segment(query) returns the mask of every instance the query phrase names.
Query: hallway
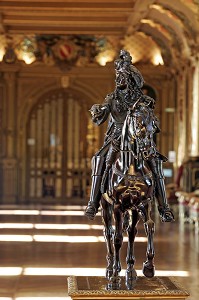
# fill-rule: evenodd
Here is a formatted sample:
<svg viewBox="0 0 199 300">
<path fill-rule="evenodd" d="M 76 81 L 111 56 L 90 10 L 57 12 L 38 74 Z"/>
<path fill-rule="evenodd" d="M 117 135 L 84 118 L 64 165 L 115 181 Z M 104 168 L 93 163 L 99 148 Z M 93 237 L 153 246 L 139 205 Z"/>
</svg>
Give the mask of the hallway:
<svg viewBox="0 0 199 300">
<path fill-rule="evenodd" d="M 0 214 L 1 216 L 0 229 L 0 300 L 20 300 L 47 299 L 51 300 L 62 299 L 68 299 L 66 279 L 68 275 L 98 275 L 103 276 L 105 272 L 106 262 L 106 251 L 103 236 L 100 213 L 93 222 L 87 220 L 83 213 L 84 207 L 80 205 L 74 205 L 72 206 L 37 207 L 1 206 Z M 194 230 L 194 226 L 177 220 L 175 223 L 162 224 L 157 216 L 155 216 L 156 223 L 155 244 L 156 255 L 155 256 L 156 276 L 172 276 L 186 289 L 191 293 L 189 300 L 197 300 L 199 295 L 199 256 L 198 233 Z M 135 248 L 136 260 L 135 266 L 139 276 L 142 276 L 141 270 L 143 261 L 145 260 L 146 242 L 144 230 L 140 221 L 138 234 Z M 124 247 L 122 255 L 122 266 L 125 267 L 125 251 L 126 243 L 124 240 Z"/>
</svg>

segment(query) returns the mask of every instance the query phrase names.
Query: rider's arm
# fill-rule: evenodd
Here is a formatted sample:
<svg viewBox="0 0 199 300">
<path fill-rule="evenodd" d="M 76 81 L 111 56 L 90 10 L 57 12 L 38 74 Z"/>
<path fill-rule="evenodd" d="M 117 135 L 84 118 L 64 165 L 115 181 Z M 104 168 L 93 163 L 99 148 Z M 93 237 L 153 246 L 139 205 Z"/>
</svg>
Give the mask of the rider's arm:
<svg viewBox="0 0 199 300">
<path fill-rule="evenodd" d="M 90 111 L 91 113 L 92 121 L 98 125 L 99 125 L 105 122 L 107 119 L 109 115 L 110 111 L 110 102 L 109 95 L 105 98 L 105 102 L 102 104 L 95 104 L 91 107 Z"/>
</svg>

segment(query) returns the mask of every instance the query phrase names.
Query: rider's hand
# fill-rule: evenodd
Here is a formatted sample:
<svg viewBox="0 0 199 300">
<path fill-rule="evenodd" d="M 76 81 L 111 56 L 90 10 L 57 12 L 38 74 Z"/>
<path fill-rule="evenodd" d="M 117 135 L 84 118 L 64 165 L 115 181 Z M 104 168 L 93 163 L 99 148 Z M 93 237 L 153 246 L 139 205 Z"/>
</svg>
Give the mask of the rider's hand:
<svg viewBox="0 0 199 300">
<path fill-rule="evenodd" d="M 92 116 L 94 116 L 98 115 L 102 113 L 102 105 L 100 104 L 95 104 L 91 107 L 90 111 Z"/>
</svg>

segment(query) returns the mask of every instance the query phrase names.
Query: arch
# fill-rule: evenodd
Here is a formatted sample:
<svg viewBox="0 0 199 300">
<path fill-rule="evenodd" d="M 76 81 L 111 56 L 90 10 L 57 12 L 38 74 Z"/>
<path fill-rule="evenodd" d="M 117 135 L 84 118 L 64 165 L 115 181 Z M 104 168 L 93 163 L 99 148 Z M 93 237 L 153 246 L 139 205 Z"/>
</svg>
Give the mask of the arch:
<svg viewBox="0 0 199 300">
<path fill-rule="evenodd" d="M 196 36 L 197 25 L 196 22 L 196 15 L 190 8 L 190 3 L 185 4 L 185 1 L 169 1 L 169 2 L 166 0 L 158 0 L 158 3 L 165 9 L 167 9 L 175 15 L 180 19 L 182 23 L 189 33 L 191 35 L 194 37 Z"/>
<path fill-rule="evenodd" d="M 126 35 L 132 36 L 138 31 L 150 36 L 154 41 L 160 47 L 164 61 L 169 65 L 169 62 L 177 65 L 182 57 L 189 60 L 195 48 L 194 48 L 197 43 L 197 38 L 199 30 L 197 17 L 198 5 L 193 1 L 178 1 L 156 0 L 158 1 L 143 0 L 142 3 L 135 3 L 134 10 L 134 14 L 129 18 L 129 22 Z"/>
<path fill-rule="evenodd" d="M 168 3 L 164 4 L 159 5 L 155 4 L 150 6 L 150 10 L 148 16 L 151 19 L 161 24 L 172 34 L 173 38 L 173 44 L 175 48 L 177 44 L 178 45 L 182 48 L 177 50 L 182 52 L 185 56 L 191 55 L 190 54 L 190 49 L 194 42 L 195 38 L 195 34 L 192 28 L 191 27 L 190 20 L 178 9 L 173 9 L 170 7 L 171 3 L 169 5 Z M 176 44 L 176 39 L 180 41 Z M 193 17 L 194 19 L 194 14 Z"/>
<path fill-rule="evenodd" d="M 99 90 L 95 90 L 83 83 L 79 81 L 80 82 L 74 82 L 69 88 L 65 89 L 61 88 L 59 84 L 47 84 L 43 87 L 39 86 L 33 89 L 29 88 L 29 92 L 30 93 L 26 92 L 26 96 L 22 106 L 18 115 L 18 122 L 19 142 L 17 146 L 18 148 L 18 156 L 20 163 L 21 173 L 20 171 L 21 176 L 19 189 L 21 194 L 20 198 L 24 201 L 26 201 L 26 193 L 27 173 L 27 159 L 26 161 L 27 153 L 27 136 L 28 132 L 27 125 L 31 112 L 40 102 L 44 98 L 53 93 L 65 93 L 65 95 L 72 95 L 76 100 L 82 108 L 81 109 L 85 114 L 85 118 L 89 119 L 89 115 L 88 110 L 93 103 L 94 100 L 101 97 Z M 95 150 L 98 146 L 98 138 L 94 140 L 90 139 L 89 142 L 88 151 L 90 151 L 88 157 L 94 154 Z M 88 128 L 87 128 L 89 136 L 93 135 L 99 136 L 98 129 L 89 123 Z M 86 177 L 87 183 L 90 179 L 90 165 L 88 164 L 84 171 L 89 170 L 89 176 Z M 85 191 L 85 180 L 84 182 L 84 193 Z M 89 177 L 88 181 L 87 177 Z"/>
<path fill-rule="evenodd" d="M 24 129 L 24 125 L 27 123 L 27 119 L 30 112 L 33 106 L 38 102 L 41 97 L 47 93 L 54 92 L 52 91 L 59 90 L 63 90 L 63 88 L 57 83 L 53 83 L 53 85 L 49 83 L 41 87 L 42 86 L 35 87 L 26 92 L 26 94 L 22 96 L 25 100 L 26 101 L 18 100 L 22 103 L 23 103 L 19 112 L 19 120 L 18 127 L 21 133 L 22 133 Z M 81 97 L 81 99 L 83 99 L 85 103 L 89 103 L 90 105 L 94 104 L 93 99 L 99 98 L 102 96 L 98 90 L 94 89 L 89 86 L 85 84 L 77 81 L 74 87 L 74 83 L 68 88 L 64 90 L 74 95 L 76 95 L 77 98 Z"/>
<path fill-rule="evenodd" d="M 171 41 L 163 35 L 160 31 L 153 27 L 148 24 L 142 24 L 140 27 L 140 31 L 144 32 L 146 35 L 151 36 L 154 41 L 160 46 L 163 58 L 164 61 L 167 65 L 171 63 L 171 58 L 174 62 L 175 60 L 173 50 L 171 46 Z"/>
<path fill-rule="evenodd" d="M 23 175 L 26 180 L 26 199 L 32 202 L 36 200 L 44 203 L 47 201 L 55 201 L 55 198 L 62 202 L 67 201 L 67 197 L 80 196 L 86 193 L 86 187 L 90 179 L 90 167 L 87 163 L 88 151 L 94 154 L 98 136 L 95 131 L 99 129 L 90 124 L 86 109 L 83 102 L 68 91 L 58 89 L 56 90 L 47 92 L 34 103 L 29 111 L 24 139 L 26 143 L 24 150 L 24 158 L 26 158 L 26 164 L 23 165 Z"/>
<path fill-rule="evenodd" d="M 174 21 L 174 19 L 170 17 L 171 16 L 167 14 L 163 11 L 157 10 L 159 9 L 152 8 L 149 13 L 148 17 L 158 24 L 158 23 L 161 24 L 162 27 L 169 32 L 172 38 L 172 43 L 174 44 L 178 51 L 183 51 L 185 50 L 183 49 L 188 47 L 183 31 L 183 28 L 180 26 L 178 22 Z"/>
</svg>

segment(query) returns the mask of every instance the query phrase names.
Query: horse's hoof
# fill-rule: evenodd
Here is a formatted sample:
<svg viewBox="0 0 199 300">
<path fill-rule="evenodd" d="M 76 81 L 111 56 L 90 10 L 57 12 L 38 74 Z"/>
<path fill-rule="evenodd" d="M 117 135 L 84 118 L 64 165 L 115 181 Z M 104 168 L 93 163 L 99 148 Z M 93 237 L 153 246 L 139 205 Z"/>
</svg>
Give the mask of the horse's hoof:
<svg viewBox="0 0 199 300">
<path fill-rule="evenodd" d="M 121 286 L 121 284 L 108 283 L 106 289 L 109 290 L 120 290 Z"/>
<path fill-rule="evenodd" d="M 126 288 L 129 290 L 133 290 L 135 286 L 136 281 L 137 280 L 133 281 L 126 282 Z"/>
<path fill-rule="evenodd" d="M 135 269 L 134 268 L 130 270 L 126 270 L 126 281 L 132 281 L 130 280 L 134 281 L 137 280 L 137 273 Z"/>
<path fill-rule="evenodd" d="M 174 222 L 175 220 L 173 213 L 167 205 L 166 207 L 162 207 L 158 208 L 160 214 L 160 218 L 162 222 Z"/>
<path fill-rule="evenodd" d="M 143 265 L 143 270 L 142 270 L 144 275 L 148 278 L 150 278 L 154 277 L 155 273 L 155 267 L 154 265 L 149 263 L 150 262 L 144 262 Z"/>
<path fill-rule="evenodd" d="M 133 270 L 127 270 L 126 273 L 126 286 L 128 290 L 132 290 L 134 288 L 137 278 L 137 271 L 136 273 L 135 269 L 131 269 Z"/>
<path fill-rule="evenodd" d="M 107 285 L 107 289 L 110 290 L 119 290 L 121 287 L 121 278 L 118 276 L 112 276 L 110 279 L 108 284 Z"/>
</svg>

